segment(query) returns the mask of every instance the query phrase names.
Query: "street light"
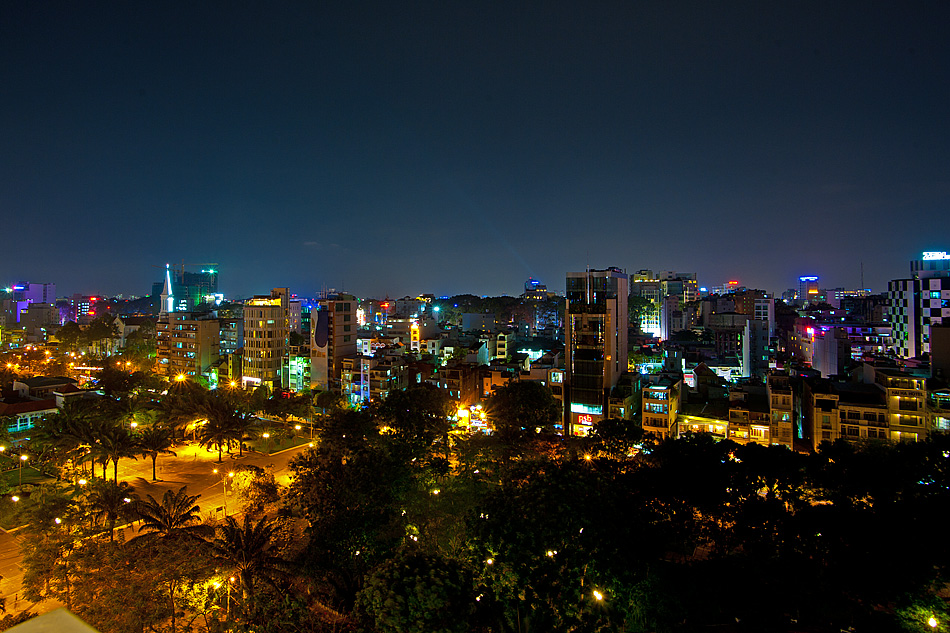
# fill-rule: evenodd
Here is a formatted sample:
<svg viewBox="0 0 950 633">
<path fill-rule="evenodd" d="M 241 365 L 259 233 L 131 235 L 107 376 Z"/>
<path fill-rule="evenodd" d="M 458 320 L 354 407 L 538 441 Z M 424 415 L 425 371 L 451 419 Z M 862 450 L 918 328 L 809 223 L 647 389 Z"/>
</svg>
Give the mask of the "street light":
<svg viewBox="0 0 950 633">
<path fill-rule="evenodd" d="M 226 482 L 228 478 L 233 479 L 235 473 L 230 471 L 227 475 L 227 479 L 222 472 L 222 477 L 221 481 L 222 485 L 222 489 L 224 497 L 224 502 L 223 504 L 225 516 L 228 516 L 227 507 L 227 489 Z M 213 469 L 213 474 L 218 474 L 218 469 L 217 468 Z"/>
<path fill-rule="evenodd" d="M 19 484 L 22 485 L 22 467 L 24 462 L 28 460 L 28 456 L 26 455 L 21 455 L 20 457 L 19 470 Z"/>
<path fill-rule="evenodd" d="M 266 451 L 269 455 L 269 442 L 270 434 L 267 432 L 263 432 L 262 436 L 266 441 L 265 443 Z"/>
<path fill-rule="evenodd" d="M 936 629 L 938 625 L 938 623 L 936 619 L 932 616 L 928 619 L 928 624 L 932 629 Z"/>
</svg>

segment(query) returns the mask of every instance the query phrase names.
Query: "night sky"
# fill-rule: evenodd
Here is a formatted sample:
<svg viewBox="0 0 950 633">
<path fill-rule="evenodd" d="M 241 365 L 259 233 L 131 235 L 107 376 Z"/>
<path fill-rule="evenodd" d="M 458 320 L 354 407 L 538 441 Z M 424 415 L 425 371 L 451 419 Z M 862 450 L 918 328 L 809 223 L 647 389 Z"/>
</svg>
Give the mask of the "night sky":
<svg viewBox="0 0 950 633">
<path fill-rule="evenodd" d="M 433 293 L 518 294 L 529 275 L 563 292 L 565 271 L 612 266 L 698 272 L 704 287 L 732 280 L 778 292 L 794 286 L 800 274 L 818 274 L 824 287 L 858 287 L 863 260 L 866 286 L 882 292 L 888 279 L 908 275 L 908 261 L 922 250 L 950 250 L 950 72 L 950 3 L 798 2 L 468 2 L 401 3 L 19 2 L 0 2 L 0 208 L 3 214 L 0 281 L 57 282 L 59 293 L 148 294 L 164 263 L 218 263 L 221 291 L 241 297 L 284 285 L 305 296 L 327 287 L 369 296 Z"/>
</svg>

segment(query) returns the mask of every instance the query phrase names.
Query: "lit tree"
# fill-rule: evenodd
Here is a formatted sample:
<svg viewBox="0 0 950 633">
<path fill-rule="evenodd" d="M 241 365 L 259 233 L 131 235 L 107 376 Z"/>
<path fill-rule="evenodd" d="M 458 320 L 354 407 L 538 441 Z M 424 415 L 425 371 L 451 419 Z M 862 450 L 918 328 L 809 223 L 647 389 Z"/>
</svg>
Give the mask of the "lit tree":
<svg viewBox="0 0 950 633">
<path fill-rule="evenodd" d="M 153 466 L 152 481 L 157 481 L 156 470 L 157 460 L 160 455 L 167 455 L 178 456 L 171 448 L 173 443 L 172 432 L 169 428 L 158 424 L 154 424 L 144 428 L 138 437 L 138 450 L 140 455 L 151 458 Z"/>
<path fill-rule="evenodd" d="M 114 541 L 114 529 L 118 518 L 131 518 L 136 515 L 135 504 L 138 500 L 138 496 L 135 492 L 133 487 L 126 482 L 117 482 L 103 481 L 95 484 L 86 499 L 87 508 L 94 522 L 105 521 L 108 525 L 110 536 L 110 541 Z"/>
</svg>

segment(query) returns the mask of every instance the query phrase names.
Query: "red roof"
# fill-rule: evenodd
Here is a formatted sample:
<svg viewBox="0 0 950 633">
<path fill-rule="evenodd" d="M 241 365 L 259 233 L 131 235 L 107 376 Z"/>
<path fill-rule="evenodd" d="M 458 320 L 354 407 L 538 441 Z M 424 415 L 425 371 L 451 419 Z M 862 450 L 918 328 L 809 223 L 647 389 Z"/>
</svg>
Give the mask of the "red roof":
<svg viewBox="0 0 950 633">
<path fill-rule="evenodd" d="M 0 403 L 0 415 L 7 416 L 11 416 L 48 410 L 56 410 L 57 408 L 55 399 L 34 401 L 11 404 Z"/>
</svg>

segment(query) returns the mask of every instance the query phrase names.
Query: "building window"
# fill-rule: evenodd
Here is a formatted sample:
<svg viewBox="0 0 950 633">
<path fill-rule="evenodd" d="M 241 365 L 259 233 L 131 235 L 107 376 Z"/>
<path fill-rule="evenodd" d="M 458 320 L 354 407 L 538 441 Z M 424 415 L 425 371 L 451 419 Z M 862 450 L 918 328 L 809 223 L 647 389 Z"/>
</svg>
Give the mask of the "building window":
<svg viewBox="0 0 950 633">
<path fill-rule="evenodd" d="M 900 398 L 898 405 L 899 410 L 906 411 L 918 411 L 918 404 L 916 400 L 912 399 L 904 398 Z"/>
</svg>

